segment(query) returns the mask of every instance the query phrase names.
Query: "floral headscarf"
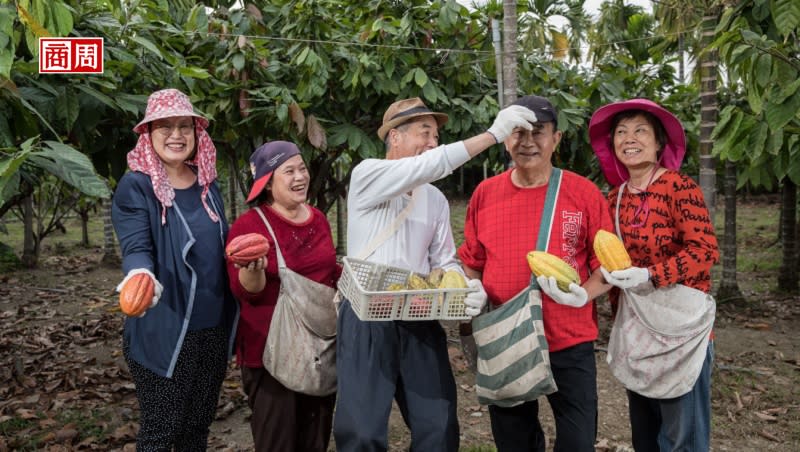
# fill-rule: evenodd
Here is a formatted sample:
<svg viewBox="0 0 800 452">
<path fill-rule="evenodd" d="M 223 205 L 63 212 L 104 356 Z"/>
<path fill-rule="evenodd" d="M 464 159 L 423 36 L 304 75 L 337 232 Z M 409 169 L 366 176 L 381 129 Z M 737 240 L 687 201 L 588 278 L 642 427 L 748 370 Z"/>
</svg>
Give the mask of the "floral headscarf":
<svg viewBox="0 0 800 452">
<path fill-rule="evenodd" d="M 201 200 L 204 207 L 212 221 L 218 222 L 219 218 L 207 202 L 207 197 L 210 185 L 217 177 L 216 168 L 216 150 L 212 140 L 205 129 L 208 124 L 207 120 L 194 112 L 189 97 L 177 89 L 166 89 L 155 92 L 149 97 L 145 117 L 133 130 L 140 134 L 136 145 L 127 155 L 127 163 L 131 170 L 141 172 L 150 176 L 156 197 L 162 205 L 161 222 L 163 226 L 166 222 L 166 209 L 172 206 L 175 195 L 174 189 L 170 183 L 162 162 L 156 153 L 152 143 L 151 135 L 147 126 L 152 120 L 170 117 L 185 116 L 195 117 L 196 154 L 194 159 L 184 162 L 197 168 L 198 184 L 202 187 Z"/>
</svg>

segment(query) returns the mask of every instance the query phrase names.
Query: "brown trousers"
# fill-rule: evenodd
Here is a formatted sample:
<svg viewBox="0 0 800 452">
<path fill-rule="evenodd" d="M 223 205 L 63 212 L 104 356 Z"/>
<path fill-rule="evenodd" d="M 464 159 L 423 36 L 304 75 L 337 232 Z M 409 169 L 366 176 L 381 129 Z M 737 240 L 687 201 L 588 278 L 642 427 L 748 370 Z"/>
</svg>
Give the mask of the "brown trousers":
<svg viewBox="0 0 800 452">
<path fill-rule="evenodd" d="M 244 391 L 248 398 L 248 403 L 251 409 L 251 427 L 256 452 L 327 452 L 330 438 L 336 394 L 320 397 L 303 394 L 288 389 L 275 379 L 263 368 L 251 368 L 243 367 L 241 371 Z"/>
</svg>

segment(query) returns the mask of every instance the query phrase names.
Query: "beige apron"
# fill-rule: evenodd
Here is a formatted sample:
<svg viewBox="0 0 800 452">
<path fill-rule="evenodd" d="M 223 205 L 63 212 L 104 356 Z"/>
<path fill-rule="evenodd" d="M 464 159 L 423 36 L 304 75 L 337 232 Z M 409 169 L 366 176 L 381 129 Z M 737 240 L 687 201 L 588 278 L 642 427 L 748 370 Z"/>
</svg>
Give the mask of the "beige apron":
<svg viewBox="0 0 800 452">
<path fill-rule="evenodd" d="M 336 389 L 336 358 L 335 354 L 336 326 L 336 312 L 333 302 L 335 289 L 307 278 L 293 271 L 287 267 L 279 247 L 275 234 L 260 208 L 256 208 L 274 241 L 276 250 L 281 287 L 262 358 L 263 364 L 267 371 L 287 388 L 297 392 L 317 396 L 324 396 L 334 393 Z"/>
</svg>

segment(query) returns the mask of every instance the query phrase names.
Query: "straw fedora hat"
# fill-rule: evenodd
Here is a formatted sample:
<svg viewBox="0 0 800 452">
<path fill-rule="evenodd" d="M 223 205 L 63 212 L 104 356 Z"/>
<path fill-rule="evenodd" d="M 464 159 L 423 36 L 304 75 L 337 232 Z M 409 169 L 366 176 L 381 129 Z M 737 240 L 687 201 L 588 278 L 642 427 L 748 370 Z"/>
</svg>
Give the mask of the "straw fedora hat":
<svg viewBox="0 0 800 452">
<path fill-rule="evenodd" d="M 448 115 L 443 113 L 431 111 L 423 102 L 420 98 L 416 97 L 393 102 L 386 111 L 383 117 L 383 122 L 377 133 L 380 139 L 384 140 L 389 130 L 397 127 L 416 117 L 429 115 L 434 117 L 440 127 L 448 121 Z"/>
</svg>

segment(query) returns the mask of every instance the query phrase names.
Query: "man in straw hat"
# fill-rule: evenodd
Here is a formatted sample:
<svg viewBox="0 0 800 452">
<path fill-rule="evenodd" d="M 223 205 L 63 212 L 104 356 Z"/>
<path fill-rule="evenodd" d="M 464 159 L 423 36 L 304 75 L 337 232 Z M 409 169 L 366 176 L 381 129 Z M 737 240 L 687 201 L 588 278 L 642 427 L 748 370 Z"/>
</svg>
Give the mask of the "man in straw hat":
<svg viewBox="0 0 800 452">
<path fill-rule="evenodd" d="M 449 220 L 449 205 L 443 194 L 429 183 L 444 177 L 482 151 L 503 140 L 516 128 L 530 129 L 537 117 L 524 106 L 514 106 L 500 111 L 488 131 L 463 141 L 439 146 L 439 128 L 449 119 L 446 114 L 431 111 L 418 97 L 395 102 L 386 111 L 378 135 L 386 144 L 386 159 L 366 159 L 353 169 L 348 198 L 348 256 L 426 274 L 433 268 L 461 271 L 455 255 L 455 247 Z M 410 430 L 412 451 L 458 451 L 459 431 L 456 409 L 456 387 L 450 366 L 445 334 L 438 321 L 391 322 L 361 321 L 350 307 L 349 301 L 343 300 L 339 315 L 337 348 L 338 400 L 334 423 L 335 446 L 340 452 L 387 450 L 388 420 L 394 398 Z M 468 286 L 475 289 L 465 300 L 468 315 L 479 315 L 487 300 L 479 280 L 470 280 Z M 392 224 L 405 211 L 406 217 L 398 224 Z"/>
</svg>

